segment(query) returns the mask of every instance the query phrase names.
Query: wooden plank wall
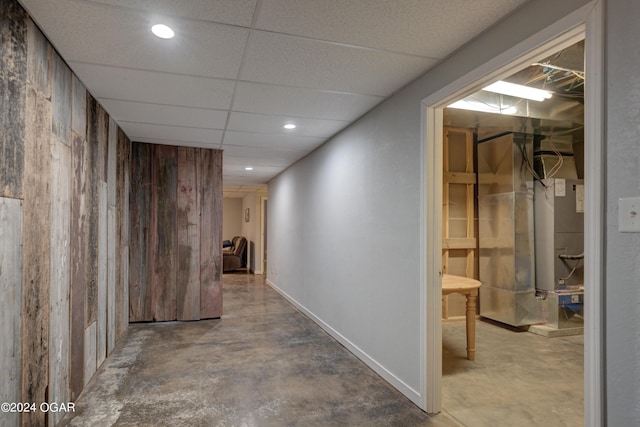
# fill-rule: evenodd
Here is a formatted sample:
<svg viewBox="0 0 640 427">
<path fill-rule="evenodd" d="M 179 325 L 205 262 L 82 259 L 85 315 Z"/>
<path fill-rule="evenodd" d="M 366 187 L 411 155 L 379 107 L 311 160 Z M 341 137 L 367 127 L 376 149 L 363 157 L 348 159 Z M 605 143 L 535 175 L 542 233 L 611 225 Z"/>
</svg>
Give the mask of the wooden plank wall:
<svg viewBox="0 0 640 427">
<path fill-rule="evenodd" d="M 0 272 L 0 401 L 33 403 L 74 401 L 125 332 L 128 324 L 129 177 L 131 143 L 66 65 L 16 0 L 0 0 Z M 0 425 L 56 425 L 65 413 L 0 413 Z"/>
<path fill-rule="evenodd" d="M 220 317 L 222 313 L 222 256 L 221 252 L 222 190 L 222 151 L 181 147 L 156 146 L 138 143 L 132 143 L 131 177 L 132 181 L 130 203 L 131 220 L 130 255 L 130 321 L 145 321 L 194 320 Z"/>
<path fill-rule="evenodd" d="M 22 397 L 21 381 L 22 375 L 22 321 L 21 314 L 23 295 L 22 296 L 23 270 L 22 237 L 24 162 L 26 98 L 26 87 L 28 63 L 27 55 L 28 35 L 26 23 L 27 17 L 23 9 L 14 1 L 0 0 L 0 272 L 0 341 L 0 402 L 19 402 Z M 0 425 L 19 425 L 20 413 L 0 412 Z"/>
</svg>

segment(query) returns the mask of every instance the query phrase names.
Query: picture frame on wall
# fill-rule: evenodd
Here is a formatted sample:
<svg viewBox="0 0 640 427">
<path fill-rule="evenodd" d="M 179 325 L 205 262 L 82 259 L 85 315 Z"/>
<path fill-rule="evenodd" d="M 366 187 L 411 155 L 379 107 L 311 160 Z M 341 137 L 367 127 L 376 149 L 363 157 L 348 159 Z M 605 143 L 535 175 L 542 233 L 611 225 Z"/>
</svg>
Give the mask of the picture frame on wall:
<svg viewBox="0 0 640 427">
<path fill-rule="evenodd" d="M 250 210 L 249 208 L 245 208 L 245 217 L 244 221 L 247 222 L 251 221 L 250 220 Z"/>
</svg>

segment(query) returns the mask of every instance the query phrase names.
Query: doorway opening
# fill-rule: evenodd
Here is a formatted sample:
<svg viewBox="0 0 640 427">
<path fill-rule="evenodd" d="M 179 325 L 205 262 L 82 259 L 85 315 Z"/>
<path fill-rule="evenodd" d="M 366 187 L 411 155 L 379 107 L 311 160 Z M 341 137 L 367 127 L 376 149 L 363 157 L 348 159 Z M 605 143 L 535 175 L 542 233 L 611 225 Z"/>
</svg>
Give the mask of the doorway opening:
<svg viewBox="0 0 640 427">
<path fill-rule="evenodd" d="M 443 408 L 465 424 L 470 416 L 491 419 L 498 412 L 510 413 L 509 424 L 523 424 L 528 419 L 539 425 L 549 422 L 581 422 L 583 415 L 583 396 L 584 243 L 584 39 L 448 106 L 443 111 L 443 175 L 442 254 L 443 290 Z M 469 301 L 462 295 L 449 292 L 451 279 L 463 284 L 464 277 L 481 281 L 477 308 L 470 316 L 480 316 L 466 333 L 472 336 L 465 351 L 465 324 L 458 321 L 469 317 Z M 527 408 L 527 403 L 534 400 L 547 409 Z M 503 393 L 511 394 L 511 399 L 504 399 Z M 481 356 L 473 361 L 476 352 Z"/>
<path fill-rule="evenodd" d="M 602 418 L 602 363 L 601 332 L 602 306 L 601 302 L 602 228 L 602 160 L 601 151 L 602 129 L 602 35 L 602 2 L 594 2 L 587 10 L 583 9 L 568 16 L 561 27 L 548 28 L 500 57 L 471 72 L 423 101 L 425 148 L 424 166 L 425 188 L 425 262 L 424 273 L 426 287 L 424 295 L 425 347 L 425 406 L 428 413 L 438 413 L 442 408 L 442 328 L 443 220 L 443 129 L 445 122 L 445 108 L 454 102 L 467 97 L 494 82 L 512 75 L 585 39 L 585 59 L 584 178 L 584 291 L 584 425 L 598 424 Z"/>
</svg>

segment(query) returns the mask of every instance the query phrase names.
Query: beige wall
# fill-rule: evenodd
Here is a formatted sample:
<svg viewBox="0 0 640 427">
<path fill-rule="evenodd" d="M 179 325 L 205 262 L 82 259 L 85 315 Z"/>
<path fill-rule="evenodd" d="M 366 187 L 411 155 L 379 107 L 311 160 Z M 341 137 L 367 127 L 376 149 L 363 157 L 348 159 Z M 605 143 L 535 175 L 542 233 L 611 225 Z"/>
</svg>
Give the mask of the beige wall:
<svg viewBox="0 0 640 427">
<path fill-rule="evenodd" d="M 223 240 L 230 240 L 235 236 L 242 235 L 242 231 L 244 218 L 243 213 L 243 198 L 224 198 L 223 203 Z"/>
</svg>

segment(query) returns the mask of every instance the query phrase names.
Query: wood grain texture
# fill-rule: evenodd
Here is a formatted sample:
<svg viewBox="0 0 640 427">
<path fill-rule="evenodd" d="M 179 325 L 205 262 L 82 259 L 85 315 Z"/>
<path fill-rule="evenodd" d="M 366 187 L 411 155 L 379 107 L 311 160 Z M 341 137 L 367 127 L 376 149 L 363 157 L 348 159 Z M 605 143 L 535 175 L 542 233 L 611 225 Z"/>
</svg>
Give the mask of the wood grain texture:
<svg viewBox="0 0 640 427">
<path fill-rule="evenodd" d="M 71 148 L 56 138 L 52 138 L 51 145 L 51 210 L 50 293 L 50 310 L 49 393 L 49 402 L 70 402 L 69 387 L 70 315 L 70 256 L 71 174 Z M 59 412 L 49 412 L 49 425 L 56 425 L 65 413 Z"/>
<path fill-rule="evenodd" d="M 87 130 L 86 127 L 87 119 L 86 115 L 87 109 L 87 93 L 86 89 L 80 80 L 74 75 L 72 75 L 71 111 L 71 127 L 73 132 L 85 139 Z"/>
<path fill-rule="evenodd" d="M 21 397 L 22 323 L 21 318 L 22 292 L 22 201 L 18 199 L 0 198 L 0 273 L 0 296 L 0 339 L 2 343 L 0 347 L 0 402 L 19 402 Z M 0 413 L 0 425 L 19 425 L 20 413 Z"/>
<path fill-rule="evenodd" d="M 100 366 L 106 357 L 107 351 L 107 316 L 108 280 L 108 244 L 107 233 L 108 225 L 107 202 L 107 183 L 99 179 L 98 184 L 98 271 L 97 298 L 96 357 L 96 365 Z"/>
<path fill-rule="evenodd" d="M 177 211 L 178 262 L 177 281 L 179 285 L 177 289 L 177 320 L 198 320 L 200 316 L 200 216 L 199 195 L 197 178 L 198 174 L 198 163 L 196 159 L 199 149 L 183 147 L 178 147 L 178 178 Z"/>
<path fill-rule="evenodd" d="M 109 117 L 108 126 L 107 151 L 107 170 L 106 181 L 108 185 L 108 194 L 107 203 L 111 206 L 115 206 L 116 202 L 117 168 L 117 155 L 118 133 L 118 128 L 116 123 Z"/>
<path fill-rule="evenodd" d="M 178 256 L 176 219 L 178 175 L 178 151 L 177 147 L 157 145 L 153 147 L 152 152 L 151 236 L 150 256 L 151 260 L 151 271 L 150 284 L 152 291 L 152 298 L 151 303 L 154 320 L 161 321 L 176 320 L 177 260 Z"/>
<path fill-rule="evenodd" d="M 129 313 L 130 321 L 135 322 L 152 320 L 151 303 L 150 273 L 149 264 L 149 249 L 151 243 L 149 225 L 151 221 L 151 144 L 134 143 L 132 146 L 131 163 L 130 216 L 129 273 Z"/>
<path fill-rule="evenodd" d="M 27 96 L 25 146 L 25 166 L 23 220 L 23 259 L 31 261 L 23 263 L 23 301 L 22 305 L 23 337 L 22 391 L 21 402 L 43 402 L 47 400 L 49 336 L 51 223 L 51 198 L 50 189 L 51 163 L 49 146 L 51 123 L 51 103 L 31 87 L 27 87 Z M 44 412 L 22 413 L 22 423 L 28 425 L 44 425 L 46 416 Z"/>
<path fill-rule="evenodd" d="M 0 0 L 0 66 L 0 197 L 23 198 L 24 160 L 24 135 L 27 69 L 27 33 L 25 24 L 28 18 L 24 10 L 11 0 Z"/>
<path fill-rule="evenodd" d="M 222 192 L 222 151 L 216 150 L 201 149 L 199 158 L 201 165 L 199 169 L 200 173 L 201 226 L 200 239 L 200 318 L 217 318 L 222 316 L 222 203 L 223 199 Z"/>
<path fill-rule="evenodd" d="M 126 330 L 128 323 L 129 307 L 127 294 L 129 286 L 128 275 L 128 265 L 129 261 L 128 254 L 128 235 L 129 213 L 128 208 L 129 196 L 128 191 L 130 163 L 130 155 L 131 143 L 123 132 L 119 129 L 117 130 L 116 177 L 115 211 L 116 219 L 116 267 L 115 267 L 117 274 L 115 286 L 116 326 L 116 340 L 123 335 Z"/>
<path fill-rule="evenodd" d="M 96 357 L 97 328 L 96 321 L 88 326 L 84 332 L 85 349 L 84 358 L 84 385 L 88 384 L 91 379 L 97 370 Z"/>
<path fill-rule="evenodd" d="M 117 315 L 118 303 L 116 299 L 116 286 L 118 275 L 116 268 L 116 248 L 117 244 L 116 227 L 116 210 L 115 206 L 107 206 L 107 293 L 106 300 L 107 308 L 106 319 L 107 323 L 106 330 L 107 335 L 106 340 L 106 356 L 110 355 L 114 348 L 117 338 L 116 322 Z"/>
<path fill-rule="evenodd" d="M 52 61 L 53 65 L 53 72 L 51 101 L 52 105 L 52 132 L 61 142 L 67 145 L 71 145 L 71 105 L 72 75 L 71 71 L 67 65 L 58 54 L 54 52 Z"/>
<path fill-rule="evenodd" d="M 87 264 L 88 227 L 87 208 L 87 173 L 88 163 L 85 139 L 74 133 L 72 148 L 72 193 L 71 200 L 71 227 L 73 231 L 71 235 L 71 327 L 70 358 L 71 362 L 70 373 L 71 400 L 76 400 L 84 386 L 84 361 L 85 315 Z"/>
<path fill-rule="evenodd" d="M 51 97 L 51 80 L 50 75 L 53 49 L 44 35 L 31 19 L 27 19 L 26 25 L 28 37 L 27 41 L 28 63 L 28 75 L 27 79 L 35 89 L 36 91 L 41 93 L 45 98 Z"/>
<path fill-rule="evenodd" d="M 104 110 L 91 95 L 87 94 L 87 142 L 86 147 L 88 154 L 89 166 L 87 170 L 87 184 L 86 189 L 87 197 L 88 235 L 87 258 L 86 322 L 89 324 L 97 320 L 98 312 L 98 287 L 99 265 L 101 261 L 99 257 L 99 240 L 100 206 L 99 194 L 101 186 L 101 182 L 105 182 L 106 172 L 106 147 L 108 119 Z"/>
</svg>

